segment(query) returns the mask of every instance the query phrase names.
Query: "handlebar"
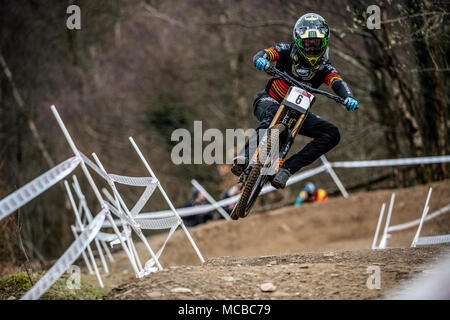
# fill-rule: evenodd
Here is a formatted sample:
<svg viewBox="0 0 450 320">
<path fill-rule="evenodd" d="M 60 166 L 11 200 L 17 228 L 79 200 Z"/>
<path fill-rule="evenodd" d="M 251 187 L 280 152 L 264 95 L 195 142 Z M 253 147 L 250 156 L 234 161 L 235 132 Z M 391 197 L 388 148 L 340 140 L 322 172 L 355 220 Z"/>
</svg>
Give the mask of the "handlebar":
<svg viewBox="0 0 450 320">
<path fill-rule="evenodd" d="M 275 67 L 274 66 L 270 66 L 265 70 L 269 75 L 273 76 L 277 76 L 288 82 L 292 85 L 298 86 L 299 87 L 311 93 L 314 93 L 323 95 L 333 100 L 342 105 L 345 105 L 345 99 L 341 97 L 334 95 L 322 90 L 316 89 L 304 83 L 300 82 L 296 80 L 285 72 L 283 72 L 279 70 Z"/>
</svg>

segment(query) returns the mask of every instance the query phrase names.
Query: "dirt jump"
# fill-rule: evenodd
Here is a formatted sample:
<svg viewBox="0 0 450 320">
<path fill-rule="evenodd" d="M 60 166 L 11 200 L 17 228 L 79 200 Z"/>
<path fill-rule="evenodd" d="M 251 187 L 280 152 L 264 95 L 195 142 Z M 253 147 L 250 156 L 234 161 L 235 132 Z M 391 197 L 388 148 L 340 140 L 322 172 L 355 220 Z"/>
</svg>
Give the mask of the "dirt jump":
<svg viewBox="0 0 450 320">
<path fill-rule="evenodd" d="M 326 203 L 306 204 L 296 207 L 291 206 L 265 213 L 251 214 L 247 218 L 236 221 L 219 220 L 190 228 L 191 233 L 207 262 L 202 265 L 182 232 L 178 230 L 168 244 L 160 260 L 165 269 L 154 273 L 143 279 L 135 279 L 123 253 L 117 253 L 112 272 L 105 281 L 110 290 L 104 299 L 376 299 L 385 298 L 405 280 L 426 272 L 436 263 L 441 256 L 450 252 L 450 245 L 425 246 L 410 248 L 417 227 L 393 233 L 384 250 L 371 250 L 372 243 L 382 202 L 388 205 L 392 192 L 396 195 L 390 226 L 418 219 L 422 213 L 429 187 L 433 188 L 430 204 L 430 213 L 450 204 L 450 180 L 428 185 L 402 189 L 354 193 L 348 198 L 330 198 Z M 450 214 L 446 213 L 424 223 L 421 235 L 428 236 L 450 233 Z M 369 288 L 368 279 L 373 268 L 379 268 L 380 282 L 378 288 Z M 164 239 L 164 235 L 149 236 L 151 247 L 158 248 Z"/>
</svg>

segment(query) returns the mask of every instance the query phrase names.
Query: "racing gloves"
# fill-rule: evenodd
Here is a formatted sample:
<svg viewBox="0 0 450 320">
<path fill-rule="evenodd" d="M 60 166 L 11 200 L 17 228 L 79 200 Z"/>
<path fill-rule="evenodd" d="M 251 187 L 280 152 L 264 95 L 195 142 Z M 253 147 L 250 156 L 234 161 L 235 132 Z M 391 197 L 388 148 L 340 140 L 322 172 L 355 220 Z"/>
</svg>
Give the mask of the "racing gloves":
<svg viewBox="0 0 450 320">
<path fill-rule="evenodd" d="M 345 106 L 348 111 L 352 111 L 356 110 L 358 106 L 358 102 L 355 99 L 348 97 L 345 100 Z"/>
<path fill-rule="evenodd" d="M 270 66 L 270 62 L 266 59 L 261 57 L 256 61 L 255 65 L 258 70 L 265 70 Z"/>
</svg>

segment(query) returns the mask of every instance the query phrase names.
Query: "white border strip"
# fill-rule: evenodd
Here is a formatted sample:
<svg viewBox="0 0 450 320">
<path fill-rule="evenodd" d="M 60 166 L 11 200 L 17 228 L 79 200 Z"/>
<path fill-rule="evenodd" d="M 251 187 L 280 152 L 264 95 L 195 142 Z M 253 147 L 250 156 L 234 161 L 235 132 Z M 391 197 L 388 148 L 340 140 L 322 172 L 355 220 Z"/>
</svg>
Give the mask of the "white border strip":
<svg viewBox="0 0 450 320">
<path fill-rule="evenodd" d="M 381 160 L 359 161 L 331 162 L 327 164 L 335 168 L 352 168 L 373 167 L 388 166 L 411 165 L 425 164 L 450 162 L 450 156 L 433 156 L 429 157 L 408 158 L 396 159 L 385 159 Z M 327 170 L 327 165 L 321 165 L 321 166 L 293 175 L 287 182 L 288 186 L 303 180 Z M 216 210 L 216 206 L 210 205 L 204 205 L 193 207 L 176 209 L 179 215 L 183 217 L 194 215 Z M 171 211 L 168 210 L 145 213 L 138 215 L 143 218 L 164 218 L 170 216 Z M 216 205 L 223 207 L 238 201 L 240 194 L 217 202 Z M 260 193 L 261 195 L 278 190 L 271 186 L 266 185 Z"/>
<path fill-rule="evenodd" d="M 450 234 L 447 234 L 445 235 L 431 236 L 421 237 L 416 241 L 415 245 L 430 245 L 446 243 L 450 242 Z"/>
<path fill-rule="evenodd" d="M 392 166 L 405 165 L 409 165 L 428 164 L 437 163 L 450 162 L 450 156 L 433 156 L 429 157 L 421 157 L 411 158 L 391 159 L 375 160 L 363 161 L 355 161 L 335 162 L 331 163 L 331 166 L 337 168 L 344 168 L 367 167 Z"/>
<path fill-rule="evenodd" d="M 183 208 L 175 209 L 181 217 L 189 216 L 216 210 L 216 206 L 223 207 L 236 202 L 239 200 L 240 194 L 239 194 L 232 197 L 222 200 L 216 202 L 216 205 L 210 205 L 210 204 L 192 207 Z M 288 180 L 287 185 L 293 184 L 308 178 L 322 172 L 326 170 L 326 167 L 323 165 L 316 168 L 305 171 L 298 174 L 294 175 Z M 172 210 L 164 210 L 155 212 L 138 214 L 139 218 L 165 218 L 173 215 Z M 261 195 L 278 190 L 267 184 L 262 190 L 260 194 Z"/>
<path fill-rule="evenodd" d="M 79 236 L 65 252 L 45 275 L 20 299 L 23 300 L 37 300 L 58 280 L 82 253 L 97 234 L 101 228 L 107 212 L 107 210 L 103 209 Z"/>
<path fill-rule="evenodd" d="M 422 219 L 416 219 L 416 220 L 401 224 L 389 227 L 388 232 L 398 231 L 407 229 L 415 226 L 419 224 L 421 220 Z M 427 216 L 423 221 L 427 221 L 436 217 L 442 214 L 450 211 L 450 204 L 438 210 Z"/>
<path fill-rule="evenodd" d="M 18 209 L 44 192 L 71 173 L 80 163 L 81 159 L 77 157 L 72 157 L 59 164 L 33 180 L 0 201 L 0 221 Z"/>
</svg>

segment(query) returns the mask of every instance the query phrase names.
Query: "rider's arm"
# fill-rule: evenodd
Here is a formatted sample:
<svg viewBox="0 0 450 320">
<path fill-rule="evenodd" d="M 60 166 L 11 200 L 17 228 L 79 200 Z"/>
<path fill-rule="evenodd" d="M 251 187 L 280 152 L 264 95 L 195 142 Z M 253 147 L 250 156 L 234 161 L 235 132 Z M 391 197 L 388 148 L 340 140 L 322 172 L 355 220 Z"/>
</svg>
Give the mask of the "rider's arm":
<svg viewBox="0 0 450 320">
<path fill-rule="evenodd" d="M 301 205 L 304 201 L 306 201 L 308 197 L 306 192 L 305 191 L 301 191 L 298 196 L 294 205 L 297 206 Z"/>
<path fill-rule="evenodd" d="M 294 205 L 294 206 L 298 206 L 302 204 L 302 198 L 300 194 L 299 194 Z"/>
<path fill-rule="evenodd" d="M 290 44 L 288 43 L 280 43 L 273 46 L 263 50 L 258 51 L 253 58 L 253 62 L 256 66 L 256 63 L 259 58 L 263 58 L 266 59 L 271 62 L 278 61 L 281 59 L 285 58 L 289 58 L 290 50 Z"/>
<path fill-rule="evenodd" d="M 347 98 L 348 97 L 353 98 L 353 95 L 347 83 L 344 81 L 335 68 L 330 65 L 328 65 L 323 69 L 325 70 L 325 74 L 324 83 L 334 90 L 334 92 L 338 95 L 343 98 Z"/>
</svg>

